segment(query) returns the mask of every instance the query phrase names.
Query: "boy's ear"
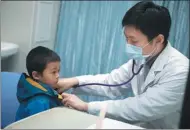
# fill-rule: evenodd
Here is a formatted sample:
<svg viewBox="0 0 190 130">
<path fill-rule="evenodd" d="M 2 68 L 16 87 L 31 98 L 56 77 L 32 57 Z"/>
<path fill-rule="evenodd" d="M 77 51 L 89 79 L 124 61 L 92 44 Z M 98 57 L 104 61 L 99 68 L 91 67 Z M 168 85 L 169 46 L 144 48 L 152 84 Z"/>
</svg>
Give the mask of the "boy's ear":
<svg viewBox="0 0 190 130">
<path fill-rule="evenodd" d="M 41 75 L 36 71 L 33 71 L 32 73 L 32 77 L 36 80 L 40 80 Z"/>
</svg>

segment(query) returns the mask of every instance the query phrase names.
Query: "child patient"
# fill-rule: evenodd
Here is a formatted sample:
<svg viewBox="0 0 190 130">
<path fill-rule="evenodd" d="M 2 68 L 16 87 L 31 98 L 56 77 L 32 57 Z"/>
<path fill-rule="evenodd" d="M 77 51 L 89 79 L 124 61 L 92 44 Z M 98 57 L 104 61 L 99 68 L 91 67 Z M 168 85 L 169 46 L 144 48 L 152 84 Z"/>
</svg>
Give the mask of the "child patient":
<svg viewBox="0 0 190 130">
<path fill-rule="evenodd" d="M 60 58 L 56 53 L 49 49 L 41 46 L 40 46 L 31 50 L 27 56 L 26 61 L 26 65 L 29 76 L 27 74 L 23 73 L 21 76 L 17 86 L 17 98 L 20 104 L 20 105 L 17 111 L 16 117 L 16 121 L 27 117 L 40 112 L 53 108 L 53 107 L 62 106 L 61 100 L 62 96 L 57 93 L 54 89 L 56 89 L 57 84 L 59 76 L 60 64 Z"/>
</svg>

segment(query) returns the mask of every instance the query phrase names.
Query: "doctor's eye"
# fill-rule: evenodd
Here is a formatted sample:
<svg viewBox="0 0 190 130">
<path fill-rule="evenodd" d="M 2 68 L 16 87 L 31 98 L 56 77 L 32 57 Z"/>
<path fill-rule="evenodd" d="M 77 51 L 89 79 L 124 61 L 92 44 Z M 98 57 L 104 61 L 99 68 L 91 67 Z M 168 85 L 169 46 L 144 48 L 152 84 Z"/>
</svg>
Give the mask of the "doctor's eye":
<svg viewBox="0 0 190 130">
<path fill-rule="evenodd" d="M 137 44 L 139 42 L 137 41 L 131 41 L 132 44 Z"/>
</svg>

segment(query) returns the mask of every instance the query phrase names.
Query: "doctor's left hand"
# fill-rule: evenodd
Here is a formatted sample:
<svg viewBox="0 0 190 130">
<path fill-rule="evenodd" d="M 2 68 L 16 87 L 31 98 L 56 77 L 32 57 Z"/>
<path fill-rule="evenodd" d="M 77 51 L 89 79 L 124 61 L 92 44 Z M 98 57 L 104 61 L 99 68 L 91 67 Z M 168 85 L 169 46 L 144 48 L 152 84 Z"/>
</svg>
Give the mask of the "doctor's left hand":
<svg viewBox="0 0 190 130">
<path fill-rule="evenodd" d="M 88 109 L 88 103 L 85 102 L 80 99 L 75 95 L 74 94 L 62 93 L 63 100 L 61 101 L 63 102 L 65 106 L 74 108 L 75 109 L 82 111 L 87 111 Z"/>
</svg>

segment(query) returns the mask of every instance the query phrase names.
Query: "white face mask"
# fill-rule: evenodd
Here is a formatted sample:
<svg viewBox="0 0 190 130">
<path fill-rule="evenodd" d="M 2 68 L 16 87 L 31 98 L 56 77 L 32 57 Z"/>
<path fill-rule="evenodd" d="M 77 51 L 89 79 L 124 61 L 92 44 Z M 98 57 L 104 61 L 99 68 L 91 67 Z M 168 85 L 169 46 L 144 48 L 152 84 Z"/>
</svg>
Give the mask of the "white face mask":
<svg viewBox="0 0 190 130">
<path fill-rule="evenodd" d="M 148 43 L 144 46 L 142 48 L 140 47 L 139 47 L 126 43 L 126 52 L 128 56 L 130 59 L 139 60 L 144 60 L 149 57 L 152 56 L 152 55 L 154 52 L 156 48 L 149 54 L 147 55 L 143 55 L 143 50 L 142 52 L 143 48 L 145 48 L 149 43 Z"/>
<path fill-rule="evenodd" d="M 143 48 L 139 47 L 126 43 L 126 52 L 130 59 L 140 60 L 145 59 L 143 58 L 150 56 L 148 55 L 144 56 L 146 55 L 143 55 L 143 51 L 142 51 L 144 47 L 146 47 L 149 43 L 144 46 Z"/>
<path fill-rule="evenodd" d="M 149 55 L 143 55 L 143 56 L 145 59 L 149 57 L 150 57 L 150 53 Z"/>
</svg>

